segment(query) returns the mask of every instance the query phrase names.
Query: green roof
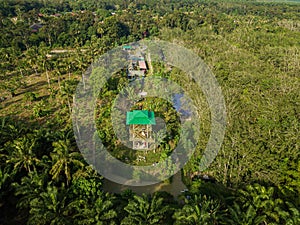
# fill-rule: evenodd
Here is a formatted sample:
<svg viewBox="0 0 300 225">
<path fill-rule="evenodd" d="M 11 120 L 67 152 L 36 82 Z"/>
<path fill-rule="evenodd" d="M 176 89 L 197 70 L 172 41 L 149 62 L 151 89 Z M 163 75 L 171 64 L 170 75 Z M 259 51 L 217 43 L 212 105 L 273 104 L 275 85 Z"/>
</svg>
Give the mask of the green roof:
<svg viewBox="0 0 300 225">
<path fill-rule="evenodd" d="M 123 46 L 123 49 L 128 49 L 126 50 L 130 49 L 128 50 L 132 49 L 132 46 L 128 45 Z"/>
<path fill-rule="evenodd" d="M 127 112 L 126 123 L 128 125 L 155 125 L 156 123 L 154 113 L 153 111 L 141 110 L 134 110 L 131 112 Z"/>
</svg>

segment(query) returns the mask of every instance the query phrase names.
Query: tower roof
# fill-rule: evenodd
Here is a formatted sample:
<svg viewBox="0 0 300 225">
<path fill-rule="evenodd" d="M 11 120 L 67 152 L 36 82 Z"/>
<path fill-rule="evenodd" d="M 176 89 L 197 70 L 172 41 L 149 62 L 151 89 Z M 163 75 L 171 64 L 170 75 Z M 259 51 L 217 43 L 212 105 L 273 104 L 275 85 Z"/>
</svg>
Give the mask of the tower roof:
<svg viewBox="0 0 300 225">
<path fill-rule="evenodd" d="M 156 123 L 154 113 L 153 111 L 143 110 L 134 110 L 131 112 L 127 112 L 126 123 L 128 125 L 155 125 Z"/>
</svg>

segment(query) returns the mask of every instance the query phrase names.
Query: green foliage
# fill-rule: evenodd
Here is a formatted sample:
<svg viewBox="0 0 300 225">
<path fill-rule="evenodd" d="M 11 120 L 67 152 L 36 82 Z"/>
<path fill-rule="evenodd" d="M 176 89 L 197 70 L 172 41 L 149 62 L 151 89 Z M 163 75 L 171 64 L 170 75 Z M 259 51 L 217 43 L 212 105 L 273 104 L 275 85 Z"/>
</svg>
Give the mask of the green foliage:
<svg viewBox="0 0 300 225">
<path fill-rule="evenodd" d="M 36 172 L 32 172 L 22 178 L 20 183 L 13 183 L 13 187 L 15 188 L 15 195 L 19 197 L 18 205 L 17 206 L 21 209 L 26 209 L 30 208 L 30 202 L 34 199 L 38 197 L 40 193 L 44 191 L 47 184 L 46 183 L 46 177 L 44 174 L 40 175 Z"/>
<path fill-rule="evenodd" d="M 81 155 L 77 152 L 72 152 L 72 147 L 69 139 L 65 140 L 60 140 L 56 142 L 53 143 L 53 147 L 54 147 L 53 151 L 50 155 L 53 163 L 50 173 L 52 176 L 53 180 L 59 179 L 60 174 L 63 173 L 65 177 L 67 184 L 70 182 L 71 178 L 71 169 L 72 167 L 75 171 L 84 166 L 84 164 L 79 160 L 81 159 Z"/>
<path fill-rule="evenodd" d="M 117 213 L 113 208 L 112 198 L 106 200 L 105 196 L 100 196 L 92 202 L 93 206 L 92 208 L 90 204 L 89 204 L 83 200 L 74 201 L 70 206 L 72 207 L 76 207 L 75 211 L 76 211 L 75 215 L 74 216 L 75 220 L 75 224 L 100 224 L 98 225 L 107 224 L 116 224 L 112 221 L 117 217 Z"/>
<path fill-rule="evenodd" d="M 246 1 L 216 1 L 176 0 L 168 1 L 139 0 L 135 1 L 111 0 L 63 0 L 18 0 L 0 1 L 0 26 L 1 30 L 0 45 L 0 99 L 0 224 L 193 224 L 279 224 L 298 225 L 300 216 L 299 109 L 299 4 L 293 3 Z M 180 44 L 190 49 L 201 57 L 210 66 L 223 91 L 226 103 L 228 120 L 226 134 L 223 145 L 215 161 L 203 174 L 209 174 L 214 180 L 200 180 L 199 163 L 210 133 L 210 113 L 208 103 L 197 86 L 178 69 L 152 62 L 155 74 L 172 80 L 187 90 L 196 105 L 201 127 L 200 142 L 194 147 L 185 137 L 193 126 L 183 128 L 183 145 L 188 148 L 196 147 L 195 153 L 184 169 L 184 180 L 191 190 L 174 201 L 172 197 L 158 194 L 138 196 L 129 191 L 119 195 L 104 193 L 102 183 L 102 178 L 85 165 L 72 137 L 70 115 L 72 111 L 74 91 L 79 80 L 85 77 L 84 71 L 95 58 L 117 45 L 138 40 L 143 38 L 160 39 Z M 161 143 L 156 152 L 149 152 L 145 164 L 155 162 L 168 157 L 178 142 L 178 117 L 168 102 L 151 98 L 138 102 L 133 89 L 129 87 L 125 72 L 121 71 L 113 76 L 102 89 L 98 98 L 96 114 L 99 135 L 112 154 L 124 162 L 129 158 L 134 162 L 139 154 L 121 145 L 115 136 L 110 120 L 112 101 L 122 89 L 127 92 L 134 108 L 143 107 L 156 111 L 158 116 L 165 120 L 166 129 L 154 135 Z M 118 112 L 116 121 L 121 123 L 125 116 Z M 43 25 L 38 31 L 31 28 L 34 23 Z M 101 84 L 102 80 L 94 80 L 95 84 Z M 144 175 L 136 173 L 136 177 Z"/>
<path fill-rule="evenodd" d="M 167 206 L 163 206 L 163 198 L 161 198 L 156 195 L 154 195 L 151 199 L 151 197 L 144 194 L 142 197 L 138 196 L 134 196 L 134 199 L 129 201 L 128 205 L 123 209 L 128 213 L 128 216 L 123 219 L 121 224 L 154 224 L 163 223 L 165 213 L 171 209 Z"/>
<path fill-rule="evenodd" d="M 250 205 L 247 207 L 243 209 L 241 209 L 239 205 L 236 203 L 234 203 L 233 207 L 229 208 L 230 216 L 231 218 L 226 222 L 229 224 L 233 224 L 250 225 L 261 224 L 265 221 L 266 217 L 265 215 L 261 216 L 259 214 L 258 216 L 256 211 L 252 205 Z"/>
<path fill-rule="evenodd" d="M 37 158 L 36 157 L 35 153 L 36 149 L 36 141 L 34 137 L 29 135 L 26 136 L 15 140 L 8 146 L 9 156 L 6 162 L 8 165 L 12 166 L 13 173 L 15 174 L 24 170 L 30 173 L 31 171 L 35 171 L 37 166 L 41 160 Z"/>
<path fill-rule="evenodd" d="M 230 213 L 233 219 L 232 222 L 242 224 L 258 224 L 262 223 L 281 224 L 286 224 L 290 221 L 298 220 L 295 217 L 299 212 L 290 202 L 282 200 L 283 199 L 277 197 L 278 193 L 275 192 L 275 187 L 267 187 L 257 184 L 252 185 L 248 185 L 245 190 L 240 190 L 236 199 L 233 206 L 229 208 Z"/>
<path fill-rule="evenodd" d="M 31 102 L 37 100 L 37 95 L 35 93 L 31 92 L 28 92 L 24 94 L 24 100 L 26 101 L 30 101 Z"/>
<path fill-rule="evenodd" d="M 45 191 L 40 193 L 37 197 L 30 201 L 30 212 L 29 210 L 30 216 L 27 224 L 72 224 L 68 219 L 68 209 L 66 199 L 67 199 L 66 195 L 66 191 L 64 187 L 60 189 L 52 185 L 48 185 Z"/>
<path fill-rule="evenodd" d="M 220 205 L 218 201 L 216 201 L 205 195 L 195 195 L 189 196 L 188 194 L 188 199 L 182 209 L 178 209 L 174 214 L 175 224 L 216 224 L 219 218 L 218 213 L 220 213 Z"/>
<path fill-rule="evenodd" d="M 7 173 L 3 173 L 3 172 L 0 168 L 0 208 L 2 207 L 5 194 L 6 194 L 7 189 L 6 184 L 7 186 L 7 181 L 9 177 L 9 174 Z"/>
</svg>

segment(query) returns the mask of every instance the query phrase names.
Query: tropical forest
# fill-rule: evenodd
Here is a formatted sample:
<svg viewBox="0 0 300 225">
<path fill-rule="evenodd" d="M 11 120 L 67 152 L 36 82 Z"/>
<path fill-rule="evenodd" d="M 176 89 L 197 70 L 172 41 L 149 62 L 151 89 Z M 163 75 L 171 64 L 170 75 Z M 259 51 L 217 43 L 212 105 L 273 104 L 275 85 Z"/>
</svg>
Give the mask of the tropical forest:
<svg viewBox="0 0 300 225">
<path fill-rule="evenodd" d="M 185 225 L 300 225 L 300 2 L 296 0 L 71 0 L 0 0 L 0 225 L 108 225 L 112 224 L 145 225 Z M 198 66 L 203 69 L 198 77 L 191 71 Z M 215 86 L 210 86 L 209 81 L 214 81 Z"/>
</svg>

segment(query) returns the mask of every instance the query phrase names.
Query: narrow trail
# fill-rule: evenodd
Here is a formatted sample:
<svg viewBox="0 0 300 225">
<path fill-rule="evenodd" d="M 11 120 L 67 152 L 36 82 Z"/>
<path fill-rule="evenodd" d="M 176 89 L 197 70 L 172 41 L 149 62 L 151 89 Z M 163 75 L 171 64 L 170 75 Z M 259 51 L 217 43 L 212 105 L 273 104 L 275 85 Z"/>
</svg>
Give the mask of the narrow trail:
<svg viewBox="0 0 300 225">
<path fill-rule="evenodd" d="M 149 51 L 146 57 L 146 62 L 148 63 L 149 69 L 149 75 L 152 75 L 153 73 L 153 68 L 151 58 L 150 52 Z"/>
</svg>

